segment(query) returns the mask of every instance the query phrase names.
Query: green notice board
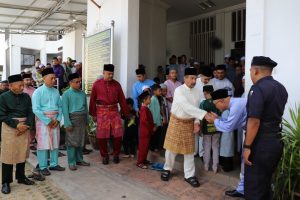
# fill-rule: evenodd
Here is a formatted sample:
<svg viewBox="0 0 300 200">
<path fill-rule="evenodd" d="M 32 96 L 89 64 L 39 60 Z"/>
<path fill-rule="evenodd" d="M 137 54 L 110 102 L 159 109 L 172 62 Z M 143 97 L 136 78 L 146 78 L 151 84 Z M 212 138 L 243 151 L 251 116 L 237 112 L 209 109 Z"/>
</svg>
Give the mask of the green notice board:
<svg viewBox="0 0 300 200">
<path fill-rule="evenodd" d="M 85 93 L 90 94 L 92 86 L 95 81 L 102 73 L 104 64 L 109 64 L 111 59 L 111 42 L 112 44 L 111 35 L 111 29 L 106 29 L 108 30 L 103 31 L 91 36 L 85 38 L 85 59 L 84 57 L 85 63 Z"/>
</svg>

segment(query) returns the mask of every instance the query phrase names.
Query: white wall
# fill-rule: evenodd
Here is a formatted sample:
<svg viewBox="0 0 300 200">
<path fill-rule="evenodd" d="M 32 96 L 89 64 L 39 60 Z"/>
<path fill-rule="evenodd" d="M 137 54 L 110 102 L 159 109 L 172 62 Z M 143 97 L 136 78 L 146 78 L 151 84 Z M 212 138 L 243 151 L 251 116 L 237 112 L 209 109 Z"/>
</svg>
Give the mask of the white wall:
<svg viewBox="0 0 300 200">
<path fill-rule="evenodd" d="M 132 86 L 135 79 L 135 75 L 134 71 L 138 63 L 138 59 L 139 51 L 138 53 L 139 35 L 139 0 L 95 0 L 100 6 L 101 4 L 101 9 L 99 9 L 90 1 L 88 1 L 87 28 L 87 32 L 86 37 L 97 33 L 107 28 L 111 27 L 111 21 L 115 21 L 114 30 L 113 63 L 115 66 L 115 79 L 121 82 L 123 88 L 124 94 L 130 95 Z M 99 72 L 100 75 L 103 72 Z"/>
<path fill-rule="evenodd" d="M 246 86 L 248 91 L 252 84 L 249 73 L 249 69 L 252 57 L 261 55 L 270 57 L 279 64 L 274 70 L 274 78 L 283 84 L 286 88 L 289 94 L 289 97 L 287 107 L 292 107 L 296 104 L 300 103 L 300 91 L 298 82 L 300 71 L 300 66 L 298 61 L 300 49 L 300 27 L 297 23 L 297 19 L 300 19 L 300 14 L 299 10 L 300 6 L 300 1 L 294 0 L 278 1 L 280 0 L 253 0 L 247 1 L 246 14 L 246 79 Z M 287 108 L 284 117 L 288 118 Z"/>
<path fill-rule="evenodd" d="M 235 10 L 245 8 L 245 3 L 225 8 L 219 10 L 189 18 L 170 23 L 167 26 L 167 48 L 170 53 L 170 55 L 174 54 L 178 56 L 183 55 L 181 54 L 186 54 L 188 58 L 191 56 L 190 41 L 190 22 L 198 19 L 210 16 L 216 16 L 216 36 L 221 39 L 223 43 L 223 47 L 220 49 L 215 51 L 215 64 L 223 63 L 224 59 L 224 55 L 230 54 L 230 50 L 234 48 L 234 44 L 231 40 L 231 12 Z M 167 62 L 168 64 L 168 59 Z"/>
<path fill-rule="evenodd" d="M 184 54 L 188 57 L 187 58 L 191 57 L 190 40 L 190 26 L 189 22 L 180 22 L 176 23 L 171 23 L 167 25 L 167 50 L 169 55 L 166 58 L 166 64 L 169 64 L 169 57 L 172 55 L 180 56 Z"/>
<path fill-rule="evenodd" d="M 167 30 L 166 25 L 167 27 L 166 17 L 167 19 L 167 11 L 166 11 L 169 6 L 159 0 L 140 0 L 140 23 L 139 34 L 140 38 L 139 43 L 139 64 L 142 64 L 146 66 L 146 71 L 149 78 L 152 78 L 156 76 L 157 68 L 158 65 L 165 66 L 167 43 L 166 38 Z"/>
</svg>

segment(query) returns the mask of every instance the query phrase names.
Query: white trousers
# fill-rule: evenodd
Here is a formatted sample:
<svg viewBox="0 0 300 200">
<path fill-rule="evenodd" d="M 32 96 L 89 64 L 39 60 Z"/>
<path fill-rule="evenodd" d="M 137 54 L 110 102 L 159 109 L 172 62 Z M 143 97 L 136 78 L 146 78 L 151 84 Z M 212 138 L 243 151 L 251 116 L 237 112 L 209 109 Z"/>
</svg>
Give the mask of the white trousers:
<svg viewBox="0 0 300 200">
<path fill-rule="evenodd" d="M 198 154 L 200 157 L 203 157 L 204 152 L 203 141 L 203 136 L 198 135 L 200 134 L 195 134 L 195 153 L 194 155 Z"/>
<path fill-rule="evenodd" d="M 191 154 L 184 154 L 184 176 L 186 179 L 195 176 L 195 166 L 194 159 L 194 155 L 193 153 Z M 175 160 L 177 154 L 172 152 L 168 150 L 166 150 L 165 155 L 165 159 L 164 170 L 167 170 L 172 171 L 174 166 Z"/>
</svg>

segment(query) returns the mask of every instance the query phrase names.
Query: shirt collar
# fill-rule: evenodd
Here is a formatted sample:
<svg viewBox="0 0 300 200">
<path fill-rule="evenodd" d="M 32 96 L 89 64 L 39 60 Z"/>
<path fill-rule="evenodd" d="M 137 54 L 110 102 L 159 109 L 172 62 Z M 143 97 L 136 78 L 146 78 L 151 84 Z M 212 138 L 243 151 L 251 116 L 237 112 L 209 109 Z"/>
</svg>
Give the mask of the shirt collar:
<svg viewBox="0 0 300 200">
<path fill-rule="evenodd" d="M 265 80 L 273 80 L 273 77 L 271 76 L 268 76 L 264 77 L 258 80 L 255 85 Z"/>
</svg>

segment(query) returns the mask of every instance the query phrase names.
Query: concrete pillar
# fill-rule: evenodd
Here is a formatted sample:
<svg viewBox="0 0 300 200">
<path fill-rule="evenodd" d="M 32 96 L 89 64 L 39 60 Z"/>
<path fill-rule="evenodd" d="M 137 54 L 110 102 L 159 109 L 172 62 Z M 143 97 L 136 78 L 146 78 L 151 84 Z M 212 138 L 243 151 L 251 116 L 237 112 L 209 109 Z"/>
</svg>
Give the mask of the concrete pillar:
<svg viewBox="0 0 300 200">
<path fill-rule="evenodd" d="M 17 46 L 11 45 L 10 50 L 10 74 L 8 75 L 12 75 L 21 73 L 21 47 Z"/>
<path fill-rule="evenodd" d="M 122 0 L 122 4 L 123 9 L 121 18 L 122 28 L 123 33 L 120 40 L 122 48 L 120 54 L 121 56 L 119 68 L 117 69 L 117 73 L 119 70 L 119 79 L 124 91 L 125 95 L 131 96 L 132 87 L 136 79 L 135 70 L 138 66 L 139 50 L 139 22 L 140 18 L 139 14 L 140 4 L 140 0 Z M 115 59 L 116 54 L 113 55 L 114 59 Z M 114 49 L 117 47 L 114 45 Z M 112 61 L 115 63 L 115 60 Z M 121 24 L 116 24 L 119 25 Z"/>
</svg>

